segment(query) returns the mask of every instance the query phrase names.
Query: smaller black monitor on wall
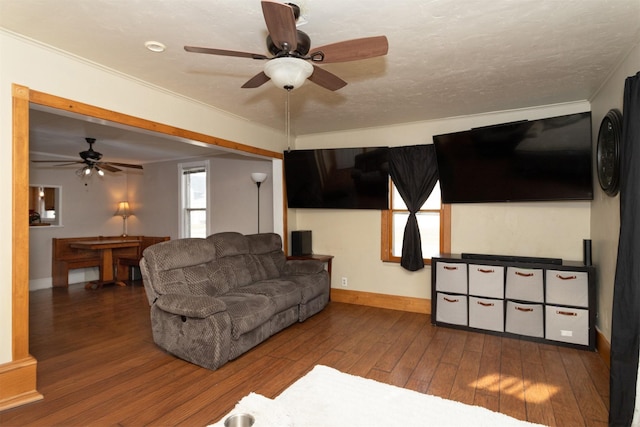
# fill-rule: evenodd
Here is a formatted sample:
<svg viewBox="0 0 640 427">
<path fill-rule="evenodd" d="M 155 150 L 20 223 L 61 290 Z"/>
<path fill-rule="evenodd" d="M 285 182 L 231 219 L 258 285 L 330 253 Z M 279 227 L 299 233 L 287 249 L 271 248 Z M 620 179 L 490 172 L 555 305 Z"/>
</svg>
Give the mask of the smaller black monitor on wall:
<svg viewBox="0 0 640 427">
<path fill-rule="evenodd" d="M 591 121 L 590 112 L 586 112 L 538 120 L 515 122 L 434 136 L 442 198 L 443 203 L 498 202 L 581 200 L 591 200 L 593 196 Z"/>
<path fill-rule="evenodd" d="M 288 208 L 361 209 L 388 209 L 389 174 L 388 169 L 388 147 L 367 147 L 359 148 L 319 149 L 284 151 L 284 163 Z"/>
</svg>

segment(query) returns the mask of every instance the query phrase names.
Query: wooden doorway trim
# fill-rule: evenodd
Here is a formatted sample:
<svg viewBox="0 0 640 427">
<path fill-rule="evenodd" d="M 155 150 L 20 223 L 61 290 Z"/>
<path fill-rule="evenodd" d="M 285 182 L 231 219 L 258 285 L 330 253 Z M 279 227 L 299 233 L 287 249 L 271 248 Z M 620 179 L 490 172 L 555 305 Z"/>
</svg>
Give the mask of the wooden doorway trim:
<svg viewBox="0 0 640 427">
<path fill-rule="evenodd" d="M 12 213 L 13 217 L 12 230 L 13 235 L 12 242 L 12 362 L 0 365 L 0 381 L 3 385 L 0 389 L 0 411 L 44 398 L 36 389 L 36 374 L 37 360 L 29 354 L 29 232 L 28 217 L 24 213 L 28 211 L 29 162 L 29 109 L 32 104 L 78 114 L 172 136 L 205 143 L 222 148 L 274 159 L 283 160 L 283 154 L 151 121 L 33 90 L 25 86 L 12 84 L 12 148 L 13 158 Z M 285 204 L 283 229 L 285 240 L 287 235 L 287 217 Z"/>
<path fill-rule="evenodd" d="M 0 389 L 0 411 L 6 409 L 39 400 L 44 397 L 36 390 L 36 375 L 37 361 L 29 353 L 29 291 L 28 287 L 29 263 L 29 228 L 27 215 L 28 209 L 28 194 L 29 172 L 28 168 L 29 148 L 29 88 L 13 84 L 12 89 L 12 232 L 12 319 L 11 334 L 12 358 L 11 362 L 0 365 L 0 381 L 3 385 Z"/>
</svg>

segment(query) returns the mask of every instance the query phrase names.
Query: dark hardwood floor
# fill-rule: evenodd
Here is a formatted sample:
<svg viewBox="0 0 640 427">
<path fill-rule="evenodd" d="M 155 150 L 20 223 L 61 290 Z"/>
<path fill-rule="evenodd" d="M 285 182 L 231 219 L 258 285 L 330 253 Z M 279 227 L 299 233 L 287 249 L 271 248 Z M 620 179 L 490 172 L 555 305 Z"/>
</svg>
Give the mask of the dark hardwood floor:
<svg viewBox="0 0 640 427">
<path fill-rule="evenodd" d="M 606 426 L 608 413 L 609 371 L 597 353 L 431 326 L 429 316 L 411 313 L 331 302 L 323 312 L 272 337 L 264 343 L 213 372 L 172 357 L 156 347 L 151 338 L 148 303 L 140 283 L 126 287 L 109 287 L 93 291 L 76 284 L 67 289 L 49 289 L 32 292 L 30 296 L 30 350 L 38 361 L 38 390 L 45 396 L 44 400 L 0 413 L 0 426 L 143 426 L 199 426 L 215 422 L 232 409 L 236 402 L 251 391 L 273 398 L 318 363 L 353 374 L 501 412 L 523 420 L 557 426 Z"/>
</svg>

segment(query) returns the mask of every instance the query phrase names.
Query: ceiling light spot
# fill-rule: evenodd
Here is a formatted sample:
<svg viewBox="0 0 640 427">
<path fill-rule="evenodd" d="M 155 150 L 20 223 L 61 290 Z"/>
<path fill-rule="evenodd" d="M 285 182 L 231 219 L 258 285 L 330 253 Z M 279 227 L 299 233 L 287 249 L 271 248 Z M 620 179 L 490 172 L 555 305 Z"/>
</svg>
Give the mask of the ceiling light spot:
<svg viewBox="0 0 640 427">
<path fill-rule="evenodd" d="M 163 52 L 166 50 L 166 46 L 162 43 L 155 41 L 149 41 L 145 42 L 145 47 L 149 50 L 153 52 Z"/>
</svg>

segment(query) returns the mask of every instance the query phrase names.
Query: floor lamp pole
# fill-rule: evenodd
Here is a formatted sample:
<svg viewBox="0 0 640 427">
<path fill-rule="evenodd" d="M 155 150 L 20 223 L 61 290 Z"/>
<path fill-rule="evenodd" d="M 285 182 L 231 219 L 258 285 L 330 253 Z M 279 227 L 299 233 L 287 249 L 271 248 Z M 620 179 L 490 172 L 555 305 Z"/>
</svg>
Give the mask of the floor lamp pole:
<svg viewBox="0 0 640 427">
<path fill-rule="evenodd" d="M 265 181 L 267 177 L 267 173 L 252 173 L 251 176 L 252 180 L 256 183 L 257 187 L 257 218 L 258 216 L 257 225 L 258 233 L 260 233 L 260 191 L 261 183 Z"/>
<path fill-rule="evenodd" d="M 257 188 L 257 230 L 259 234 L 260 232 L 260 190 L 261 182 L 256 182 Z"/>
</svg>

